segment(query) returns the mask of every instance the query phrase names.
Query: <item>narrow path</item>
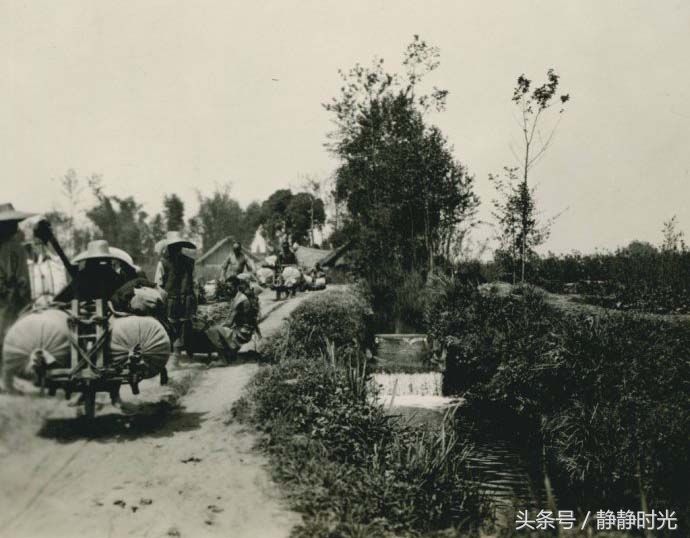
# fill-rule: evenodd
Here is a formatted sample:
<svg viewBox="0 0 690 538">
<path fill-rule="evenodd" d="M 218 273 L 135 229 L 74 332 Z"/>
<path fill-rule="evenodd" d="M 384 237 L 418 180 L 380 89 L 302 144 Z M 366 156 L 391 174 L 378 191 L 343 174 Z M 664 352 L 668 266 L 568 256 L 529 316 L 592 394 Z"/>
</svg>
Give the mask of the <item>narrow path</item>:
<svg viewBox="0 0 690 538">
<path fill-rule="evenodd" d="M 122 392 L 135 413 L 125 416 L 106 404 L 90 426 L 75 420 L 74 410 L 59 402 L 36 436 L 31 436 L 0 457 L 0 538 L 121 537 L 284 537 L 299 520 L 299 516 L 285 509 L 268 473 L 264 458 L 254 450 L 255 435 L 230 422 L 230 408 L 259 367 L 252 362 L 229 367 L 208 369 L 186 364 L 171 372 L 172 386 L 160 387 L 152 380 L 145 384 L 138 398 Z M 306 296 L 302 294 L 287 301 L 268 315 L 260 326 L 265 337 L 277 330 L 284 319 Z"/>
</svg>

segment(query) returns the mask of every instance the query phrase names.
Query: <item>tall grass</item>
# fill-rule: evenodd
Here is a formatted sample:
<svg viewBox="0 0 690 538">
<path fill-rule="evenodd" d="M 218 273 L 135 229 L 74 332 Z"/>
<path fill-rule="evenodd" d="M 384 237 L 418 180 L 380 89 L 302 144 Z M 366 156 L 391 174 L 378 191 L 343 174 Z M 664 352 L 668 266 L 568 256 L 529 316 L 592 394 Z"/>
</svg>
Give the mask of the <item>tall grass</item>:
<svg viewBox="0 0 690 538">
<path fill-rule="evenodd" d="M 626 314 L 594 316 L 590 314 L 563 312 L 547 304 L 539 293 L 526 288 L 520 295 L 499 296 L 448 282 L 427 317 L 433 335 L 447 350 L 446 391 L 465 394 L 475 405 L 488 406 L 520 419 L 547 446 L 547 455 L 571 492 L 578 493 L 582 504 L 608 504 L 615 499 L 640 507 L 643 501 L 655 506 L 672 506 L 687 516 L 690 506 L 687 484 L 690 479 L 690 408 L 686 402 L 690 387 L 690 328 L 684 324 Z"/>
<path fill-rule="evenodd" d="M 634 310 L 664 313 L 690 313 L 690 252 L 655 252 L 633 253 L 621 250 L 614 253 L 596 254 L 587 256 L 575 253 L 562 256 L 552 255 L 534 262 L 531 273 L 533 282 L 553 292 L 573 292 L 583 295 L 589 303 L 626 310 Z"/>
<path fill-rule="evenodd" d="M 344 343 L 333 334 L 322 334 L 317 353 L 306 355 L 296 354 L 317 345 L 311 334 L 299 332 L 293 321 L 280 337 L 293 343 L 288 349 L 282 342 L 273 342 L 273 348 L 285 351 L 279 360 L 259 373 L 250 386 L 247 394 L 233 409 L 237 418 L 254 425 L 266 433 L 264 446 L 270 455 L 275 477 L 286 485 L 292 506 L 304 514 L 304 523 L 294 532 L 295 536 L 417 536 L 454 528 L 467 530 L 478 525 L 488 513 L 489 506 L 472 480 L 467 465 L 468 450 L 448 424 L 450 416 L 439 429 L 413 428 L 402 423 L 376 403 L 376 395 L 369 377 L 367 355 L 361 351 L 362 342 Z M 315 308 L 322 314 L 322 306 L 309 300 L 304 305 L 306 309 Z M 322 327 L 337 328 L 333 320 L 323 320 Z M 350 315 L 367 316 L 367 309 L 351 311 Z M 309 345 L 297 343 L 295 334 L 302 334 Z M 311 314 L 297 313 L 298 319 L 311 319 Z M 349 304 L 354 309 L 362 307 L 363 303 L 354 301 Z"/>
</svg>

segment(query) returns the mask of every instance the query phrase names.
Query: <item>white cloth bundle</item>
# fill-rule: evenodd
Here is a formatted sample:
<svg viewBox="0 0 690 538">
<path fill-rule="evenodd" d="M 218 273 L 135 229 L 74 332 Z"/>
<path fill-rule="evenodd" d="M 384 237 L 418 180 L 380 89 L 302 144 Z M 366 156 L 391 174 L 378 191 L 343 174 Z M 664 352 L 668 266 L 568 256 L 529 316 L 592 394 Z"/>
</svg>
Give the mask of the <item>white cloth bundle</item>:
<svg viewBox="0 0 690 538">
<path fill-rule="evenodd" d="M 31 372 L 31 361 L 38 351 L 42 351 L 48 356 L 52 356 L 59 364 L 69 365 L 70 350 L 69 331 L 67 323 L 68 317 L 67 313 L 58 309 L 47 309 L 41 311 L 33 312 L 21 317 L 9 330 L 5 338 L 2 352 L 3 370 L 14 376 L 25 376 Z"/>
<path fill-rule="evenodd" d="M 129 316 L 120 318 L 112 318 L 111 323 L 111 335 L 110 346 L 112 359 L 116 362 L 129 357 L 131 353 L 140 353 L 142 362 L 148 367 L 145 377 L 152 377 L 158 374 L 166 364 L 171 352 L 171 345 L 169 337 L 163 326 L 155 318 L 139 316 Z"/>
</svg>

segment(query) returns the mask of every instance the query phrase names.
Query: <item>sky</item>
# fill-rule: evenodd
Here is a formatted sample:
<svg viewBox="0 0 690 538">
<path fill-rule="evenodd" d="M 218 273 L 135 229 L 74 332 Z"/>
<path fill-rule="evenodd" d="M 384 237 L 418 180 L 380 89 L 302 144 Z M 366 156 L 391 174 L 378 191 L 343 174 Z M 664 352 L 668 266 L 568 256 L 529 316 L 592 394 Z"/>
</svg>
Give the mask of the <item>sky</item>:
<svg viewBox="0 0 690 538">
<path fill-rule="evenodd" d="M 662 223 L 676 214 L 681 228 L 690 236 L 690 109 L 690 2 L 606 0 L 498 2 L 370 0 L 366 1 L 284 0 L 257 2 L 140 0 L 136 2 L 77 0 L 0 1 L 0 169 L 3 199 L 24 210 L 44 211 L 65 206 L 57 179 L 72 167 L 81 176 L 102 174 L 107 193 L 134 196 L 151 214 L 161 210 L 162 195 L 175 192 L 186 201 L 188 216 L 197 208 L 197 191 L 208 194 L 217 186 L 231 183 L 233 196 L 243 204 L 264 199 L 278 188 L 299 187 L 307 176 L 327 178 L 338 164 L 323 146 L 333 123 L 322 105 L 336 95 L 341 84 L 337 71 L 381 56 L 390 70 L 399 70 L 403 50 L 415 33 L 441 50 L 441 66 L 428 82 L 449 91 L 447 110 L 427 117 L 444 131 L 457 157 L 474 175 L 483 206 L 480 216 L 489 222 L 493 190 L 487 175 L 516 164 L 511 148 L 520 142 L 511 95 L 518 74 L 541 82 L 548 68 L 555 68 L 571 101 L 561 120 L 554 142 L 532 174 L 544 217 L 559 216 L 542 251 L 566 252 L 611 249 L 637 239 L 660 243 Z M 486 225 L 476 238 L 489 237 L 494 232 Z"/>
</svg>

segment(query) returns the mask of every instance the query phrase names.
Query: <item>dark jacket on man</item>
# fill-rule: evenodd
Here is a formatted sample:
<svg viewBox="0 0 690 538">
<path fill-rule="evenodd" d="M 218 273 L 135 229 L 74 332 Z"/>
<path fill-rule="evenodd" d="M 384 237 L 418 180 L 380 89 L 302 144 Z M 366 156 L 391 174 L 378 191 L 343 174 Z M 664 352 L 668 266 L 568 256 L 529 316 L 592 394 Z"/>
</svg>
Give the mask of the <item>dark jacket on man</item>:
<svg viewBox="0 0 690 538">
<path fill-rule="evenodd" d="M 166 315 L 172 321 L 183 321 L 191 319 L 197 310 L 197 304 L 194 292 L 194 260 L 178 252 L 174 254 L 165 253 L 161 259 L 162 270 L 157 283 L 167 293 L 166 304 Z"/>
<path fill-rule="evenodd" d="M 15 234 L 8 237 L 0 238 L 0 353 L 1 353 L 5 335 L 10 326 L 15 322 L 23 308 L 30 303 L 31 299 L 30 279 L 26 251 Z"/>
</svg>

